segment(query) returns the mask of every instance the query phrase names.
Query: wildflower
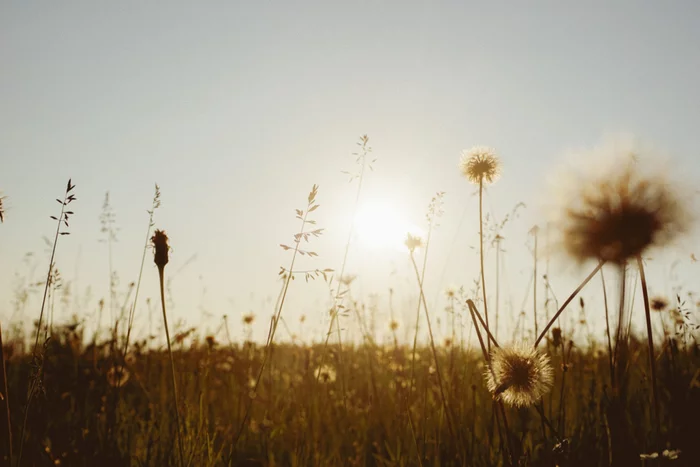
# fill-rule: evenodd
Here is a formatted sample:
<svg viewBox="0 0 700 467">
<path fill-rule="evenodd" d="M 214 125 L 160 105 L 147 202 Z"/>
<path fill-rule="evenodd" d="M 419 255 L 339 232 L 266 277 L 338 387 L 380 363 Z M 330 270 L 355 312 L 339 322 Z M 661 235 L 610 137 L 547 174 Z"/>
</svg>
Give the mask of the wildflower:
<svg viewBox="0 0 700 467">
<path fill-rule="evenodd" d="M 394 320 L 391 320 L 389 324 L 389 327 L 391 331 L 395 331 L 398 330 L 399 326 L 399 325 L 398 321 Z"/>
<path fill-rule="evenodd" d="M 670 188 L 671 184 L 657 173 L 647 175 L 642 173 L 635 158 L 623 166 L 608 171 L 602 176 L 595 176 L 582 182 L 575 191 L 571 201 L 564 210 L 561 222 L 564 247 L 571 256 L 579 261 L 593 259 L 621 264 L 625 263 L 628 259 L 637 257 L 650 247 L 666 245 L 688 229 L 690 216 L 678 195 Z"/>
<path fill-rule="evenodd" d="M 331 383 L 335 382 L 336 378 L 336 372 L 334 368 L 329 365 L 325 364 L 315 369 L 314 375 L 318 381 L 319 380 L 325 383 Z"/>
<path fill-rule="evenodd" d="M 479 184 L 480 183 L 492 183 L 497 180 L 500 173 L 500 162 L 493 148 L 478 146 L 467 151 L 463 151 L 460 160 L 459 166 L 462 173 L 471 183 Z"/>
<path fill-rule="evenodd" d="M 421 238 L 417 236 L 415 236 L 410 233 L 408 233 L 404 242 L 410 253 L 412 253 L 417 249 L 421 247 L 423 243 Z"/>
<path fill-rule="evenodd" d="M 128 381 L 130 376 L 128 370 L 122 366 L 113 366 L 107 371 L 106 377 L 108 384 L 113 387 L 121 387 Z"/>
<path fill-rule="evenodd" d="M 655 453 L 645 454 L 640 454 L 640 460 L 651 460 L 656 459 L 659 457 L 658 453 L 654 452 Z"/>
<path fill-rule="evenodd" d="M 447 337 L 445 338 L 444 339 L 444 346 L 448 348 L 452 345 L 452 338 L 448 337 Z"/>
<path fill-rule="evenodd" d="M 505 348 L 500 347 L 493 350 L 491 356 L 490 368 L 486 369 L 485 376 L 488 389 L 495 397 L 500 397 L 506 404 L 518 407 L 526 407 L 532 405 L 551 389 L 553 382 L 553 371 L 547 356 L 528 346 L 522 345 Z"/>
<path fill-rule="evenodd" d="M 662 452 L 662 456 L 670 460 L 674 460 L 678 459 L 681 452 L 681 450 L 669 450 L 667 449 Z"/>
<path fill-rule="evenodd" d="M 169 260 L 168 255 L 169 251 L 168 238 L 165 232 L 161 230 L 156 230 L 153 235 L 151 239 L 155 252 L 154 253 L 154 263 L 160 268 L 164 268 L 167 264 Z"/>
<path fill-rule="evenodd" d="M 669 303 L 667 299 L 666 298 L 661 296 L 657 296 L 657 297 L 652 298 L 650 302 L 651 308 L 655 311 L 659 312 L 664 310 L 668 307 Z"/>
</svg>

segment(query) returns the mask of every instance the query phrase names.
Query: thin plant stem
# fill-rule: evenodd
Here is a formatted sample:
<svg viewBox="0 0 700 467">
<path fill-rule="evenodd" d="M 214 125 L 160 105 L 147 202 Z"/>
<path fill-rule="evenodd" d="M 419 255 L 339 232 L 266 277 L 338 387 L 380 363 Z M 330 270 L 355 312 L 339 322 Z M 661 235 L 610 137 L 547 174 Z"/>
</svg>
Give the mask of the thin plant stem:
<svg viewBox="0 0 700 467">
<path fill-rule="evenodd" d="M 534 345 L 535 349 L 541 341 L 543 339 L 550 328 L 565 309 L 568 305 L 578 294 L 586 285 L 598 272 L 604 264 L 602 260 L 596 267 L 572 293 L 562 305 L 551 319 L 535 341 Z"/>
<path fill-rule="evenodd" d="M 538 335 L 537 302 L 537 273 L 538 251 L 538 230 L 539 229 L 535 228 L 534 233 L 534 245 L 533 284 L 533 307 L 534 325 L 535 335 Z"/>
<path fill-rule="evenodd" d="M 609 315 L 609 311 L 606 286 L 603 270 L 601 267 L 600 274 L 602 286 L 604 303 L 606 326 L 606 330 L 608 350 L 608 356 L 611 382 L 611 386 L 614 390 L 616 386 L 614 367 L 613 356 L 611 333 L 610 326 Z"/>
<path fill-rule="evenodd" d="M 483 175 L 479 181 L 479 226 L 480 248 L 480 266 L 481 282 L 482 294 L 484 305 L 484 312 L 487 328 L 489 323 L 488 314 L 487 299 L 485 279 L 484 256 L 483 227 Z M 487 346 L 490 352 L 490 342 L 487 342 Z"/>
<path fill-rule="evenodd" d="M 637 255 L 637 260 L 644 302 L 646 323 L 649 355 L 649 364 L 652 383 L 652 388 L 654 403 L 655 420 L 657 433 L 657 445 L 661 436 L 660 409 L 658 395 L 658 384 L 655 366 L 655 352 L 653 338 L 648 290 L 644 267 L 641 255 Z"/>
<path fill-rule="evenodd" d="M 185 467 L 184 458 L 184 449 L 182 437 L 182 427 L 179 414 L 177 386 L 176 381 L 174 357 L 173 356 L 168 325 L 164 291 L 164 267 L 158 264 L 159 276 L 160 293 L 165 331 L 168 351 L 171 369 L 171 383 L 173 391 L 175 403 L 175 409 L 177 428 L 177 435 L 179 454 L 180 466 Z"/>
<path fill-rule="evenodd" d="M 68 194 L 75 186 L 71 184 L 71 179 L 69 179 L 62 203 L 61 214 L 58 218 L 54 218 L 57 222 L 56 230 L 45 284 L 39 320 L 37 326 L 35 341 L 32 353 L 35 360 L 37 359 L 37 348 L 47 299 L 57 246 L 58 239 L 60 234 L 61 223 L 67 218 L 66 207 L 75 196 Z M 27 402 L 24 413 L 22 426 L 18 459 L 18 465 L 21 465 L 28 415 L 31 403 L 37 387 L 37 380 L 43 370 L 43 358 L 42 358 L 35 378 L 32 378 L 29 387 Z"/>
<path fill-rule="evenodd" d="M 5 358 L 2 337 L 2 329 L 0 325 L 0 380 L 2 381 L 2 385 L 0 385 L 0 391 L 2 391 L 2 401 L 5 406 L 5 410 L 3 410 L 3 418 L 5 418 L 3 429 L 7 431 L 4 437 L 7 444 L 7 452 L 9 463 L 9 465 L 12 465 L 13 455 L 12 432 L 11 420 L 9 402 L 9 398 L 7 376 L 5 364 Z"/>
<path fill-rule="evenodd" d="M 144 245 L 138 278 L 136 284 L 134 300 L 130 309 L 130 310 L 123 354 L 123 360 L 125 363 L 128 350 L 131 332 L 135 315 L 135 310 L 137 305 L 140 288 L 147 251 L 151 234 L 151 230 L 154 225 L 153 220 L 155 209 L 160 206 L 160 192 L 159 187 L 156 183 L 155 188 L 155 195 L 153 201 L 152 208 L 149 212 L 149 220 L 147 230 L 146 240 Z"/>
<path fill-rule="evenodd" d="M 452 421 L 445 394 L 442 374 L 440 368 L 438 356 L 434 341 L 434 337 L 433 333 L 427 305 L 423 289 L 423 285 L 420 281 L 420 274 L 413 254 L 410 254 L 416 277 L 419 283 L 420 293 L 420 298 L 423 303 L 423 307 L 425 312 L 430 340 L 431 348 L 435 362 L 436 373 L 438 377 L 438 380 L 441 397 L 448 422 L 448 427 L 451 437 L 455 440 L 455 433 L 452 425 Z"/>
</svg>

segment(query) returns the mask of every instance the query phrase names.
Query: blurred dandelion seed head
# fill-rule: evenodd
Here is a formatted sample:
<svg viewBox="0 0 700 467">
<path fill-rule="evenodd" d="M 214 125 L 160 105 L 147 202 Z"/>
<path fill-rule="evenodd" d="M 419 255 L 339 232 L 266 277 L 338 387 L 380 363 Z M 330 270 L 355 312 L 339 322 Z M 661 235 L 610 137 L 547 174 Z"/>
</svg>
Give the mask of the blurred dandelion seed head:
<svg viewBox="0 0 700 467">
<path fill-rule="evenodd" d="M 462 173 L 470 182 L 475 184 L 484 183 L 492 183 L 496 181 L 500 175 L 500 161 L 493 148 L 482 146 L 477 146 L 468 150 L 464 150 L 460 158 L 459 167 Z"/>
<path fill-rule="evenodd" d="M 650 157 L 636 145 L 621 143 L 594 149 L 579 156 L 586 161 L 586 168 L 573 170 L 558 177 L 560 183 L 565 186 L 563 195 L 551 197 L 563 201 L 563 206 L 555 210 L 557 216 L 554 220 L 564 250 L 574 259 L 581 263 L 590 259 L 621 264 L 644 253 L 649 248 L 666 246 L 691 229 L 693 216 L 680 193 L 680 183 L 674 183 L 658 168 L 645 166 Z"/>
<path fill-rule="evenodd" d="M 494 398 L 500 398 L 505 404 L 517 407 L 528 407 L 534 404 L 551 389 L 553 382 L 553 371 L 548 357 L 529 346 L 522 344 L 509 347 L 496 348 L 492 351 L 490 368 L 486 368 L 485 377 L 488 390 L 493 394 Z"/>
</svg>

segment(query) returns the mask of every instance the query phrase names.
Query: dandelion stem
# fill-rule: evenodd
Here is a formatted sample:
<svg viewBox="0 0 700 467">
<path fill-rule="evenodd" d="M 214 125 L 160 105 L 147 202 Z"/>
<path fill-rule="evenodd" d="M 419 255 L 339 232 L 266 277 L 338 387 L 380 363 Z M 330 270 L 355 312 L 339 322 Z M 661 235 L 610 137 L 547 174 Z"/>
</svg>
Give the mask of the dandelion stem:
<svg viewBox="0 0 700 467">
<path fill-rule="evenodd" d="M 608 355 L 610 371 L 611 385 L 614 391 L 616 385 L 614 367 L 611 334 L 609 316 L 609 311 L 606 286 L 603 270 L 601 267 L 600 272 L 601 279 L 603 292 L 606 326 L 606 330 L 608 349 Z"/>
<path fill-rule="evenodd" d="M 487 301 L 485 278 L 484 257 L 483 227 L 483 184 L 484 180 L 483 175 L 479 179 L 479 226 L 480 248 L 480 264 L 481 284 L 484 307 L 484 313 L 487 329 L 489 324 Z M 487 347 L 490 352 L 490 341 L 487 341 Z"/>
<path fill-rule="evenodd" d="M 641 283 L 644 302 L 646 323 L 648 344 L 650 375 L 651 373 L 656 428 L 657 434 L 657 445 L 660 439 L 661 435 L 660 409 L 658 395 L 658 387 L 655 365 L 655 352 L 653 338 L 649 300 L 647 284 L 644 267 L 641 255 L 637 255 L 637 261 Z"/>
<path fill-rule="evenodd" d="M 534 344 L 535 349 L 541 341 L 543 339 L 550 328 L 565 309 L 568 305 L 578 294 L 586 285 L 598 272 L 604 264 L 602 260 L 596 267 L 584 280 L 572 293 L 562 305 L 559 309 L 551 319 L 538 337 Z"/>
</svg>

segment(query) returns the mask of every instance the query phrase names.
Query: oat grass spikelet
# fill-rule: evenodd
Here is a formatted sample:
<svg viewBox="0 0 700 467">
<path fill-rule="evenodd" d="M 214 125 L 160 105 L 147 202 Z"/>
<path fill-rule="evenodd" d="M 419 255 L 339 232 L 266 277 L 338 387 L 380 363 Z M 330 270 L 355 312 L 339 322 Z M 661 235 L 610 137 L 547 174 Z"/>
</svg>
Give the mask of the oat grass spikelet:
<svg viewBox="0 0 700 467">
<path fill-rule="evenodd" d="M 505 404 L 517 407 L 528 407 L 534 404 L 551 389 L 553 382 L 553 371 L 548 357 L 530 346 L 517 345 L 505 348 L 501 347 L 494 348 L 491 354 L 490 368 L 486 369 L 485 376 L 487 387 L 495 398 L 500 398 Z"/>
<path fill-rule="evenodd" d="M 571 256 L 580 262 L 590 259 L 622 264 L 641 255 L 652 246 L 666 246 L 689 229 L 691 222 L 690 213 L 671 183 L 658 173 L 643 174 L 635 153 L 626 153 L 632 156 L 625 159 L 622 166 L 587 180 L 581 180 L 562 216 L 561 223 L 564 247 Z"/>
<path fill-rule="evenodd" d="M 0 196 L 0 223 L 4 222 L 4 209 L 3 202 L 5 198 L 5 196 Z"/>
<path fill-rule="evenodd" d="M 500 174 L 500 161 L 493 148 L 482 146 L 478 146 L 468 150 L 463 151 L 460 160 L 459 166 L 462 173 L 471 183 L 478 184 L 481 182 L 486 183 L 492 183 L 496 181 Z"/>
</svg>

